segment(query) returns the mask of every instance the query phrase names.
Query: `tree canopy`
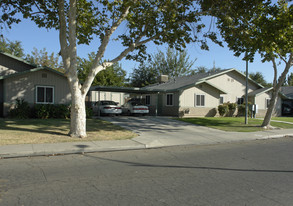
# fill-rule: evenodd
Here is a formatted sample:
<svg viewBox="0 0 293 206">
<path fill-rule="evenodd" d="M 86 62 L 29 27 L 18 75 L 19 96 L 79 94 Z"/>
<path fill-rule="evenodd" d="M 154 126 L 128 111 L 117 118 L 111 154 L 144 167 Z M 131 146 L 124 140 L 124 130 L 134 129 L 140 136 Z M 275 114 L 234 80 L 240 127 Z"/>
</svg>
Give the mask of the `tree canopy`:
<svg viewBox="0 0 293 206">
<path fill-rule="evenodd" d="M 6 52 L 6 53 L 14 55 L 14 56 L 22 58 L 25 57 L 24 50 L 20 41 L 11 41 L 2 37 L 0 37 L 0 51 L 2 52 Z"/>
<path fill-rule="evenodd" d="M 272 62 L 274 73 L 272 96 L 269 107 L 263 122 L 262 127 L 270 127 L 270 121 L 279 91 L 285 80 L 290 68 L 292 67 L 293 57 L 293 4 L 289 4 L 290 1 L 282 0 L 273 3 L 271 0 L 236 0 L 230 1 L 202 0 L 202 7 L 208 14 L 217 18 L 217 25 L 223 38 L 227 43 L 229 48 L 233 51 L 236 56 L 244 55 L 244 59 L 247 60 L 253 61 L 255 53 L 260 53 L 263 62 L 268 61 Z M 280 65 L 277 60 L 282 62 L 285 68 L 280 72 Z M 281 73 L 280 77 L 277 73 Z"/>
<path fill-rule="evenodd" d="M 191 0 L 178 0 L 174 1 L 166 0 L 101 0 L 94 1 L 88 0 L 55 0 L 51 1 L 31 0 L 9 0 L 7 1 L 0 1 L 0 25 L 3 29 L 3 23 L 10 27 L 13 23 L 17 23 L 21 20 L 17 14 L 21 13 L 23 17 L 31 20 L 41 27 L 58 30 L 63 64 L 71 92 L 72 101 L 71 108 L 71 125 L 69 134 L 72 136 L 85 137 L 86 135 L 85 105 L 84 101 L 91 85 L 95 78 L 96 74 L 124 58 L 143 61 L 146 57 L 146 43 L 151 41 L 158 45 L 167 44 L 171 47 L 179 50 L 186 47 L 186 44 L 197 41 L 202 49 L 208 49 L 206 38 L 210 38 L 216 42 L 215 35 L 212 31 L 205 34 L 201 33 L 202 29 L 205 26 L 200 22 L 202 13 L 197 1 Z M 95 38 L 100 38 L 100 43 L 97 47 L 97 51 L 93 63 L 82 85 L 78 79 L 77 58 L 77 44 L 88 44 Z M 104 56 L 110 40 L 125 47 L 120 51 L 115 51 L 115 56 L 107 61 L 101 61 Z M 121 27 L 127 28 L 124 31 L 116 30 Z M 120 31 L 115 36 L 114 31 Z"/>
<path fill-rule="evenodd" d="M 56 70 L 62 72 L 64 71 L 63 68 L 62 64 L 59 59 L 59 55 L 58 54 L 54 54 L 54 52 L 53 51 L 50 55 L 46 50 L 46 48 L 39 50 L 36 48 L 35 47 L 31 53 L 31 56 L 30 54 L 26 55 L 26 60 L 38 66 L 45 66 Z"/>
<path fill-rule="evenodd" d="M 271 87 L 272 85 L 271 83 L 267 83 L 267 82 L 264 77 L 262 73 L 260 72 L 257 72 L 253 73 L 249 73 L 249 77 L 256 82 L 260 84 L 265 87 Z"/>
<path fill-rule="evenodd" d="M 138 68 L 134 68 L 134 69 L 131 75 L 131 85 L 137 87 L 141 87 L 146 86 L 150 84 L 156 83 L 159 76 L 162 75 L 167 75 L 171 78 L 188 75 L 195 73 L 193 67 L 195 60 L 192 61 L 188 55 L 186 50 L 178 51 L 169 47 L 168 46 L 166 53 L 165 53 L 160 50 L 149 58 L 148 61 L 141 63 Z"/>
</svg>

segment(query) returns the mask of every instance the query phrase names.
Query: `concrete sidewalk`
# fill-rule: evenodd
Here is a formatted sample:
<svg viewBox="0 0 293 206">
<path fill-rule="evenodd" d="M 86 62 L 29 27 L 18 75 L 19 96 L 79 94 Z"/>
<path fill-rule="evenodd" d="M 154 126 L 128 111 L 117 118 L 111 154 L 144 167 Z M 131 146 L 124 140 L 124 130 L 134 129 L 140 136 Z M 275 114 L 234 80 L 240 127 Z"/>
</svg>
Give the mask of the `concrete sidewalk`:
<svg viewBox="0 0 293 206">
<path fill-rule="evenodd" d="M 206 145 L 231 142 L 256 140 L 260 140 L 274 138 L 279 138 L 289 136 L 293 136 L 293 129 L 271 130 L 256 132 L 226 132 L 218 130 L 176 121 L 174 120 L 169 120 L 164 122 L 163 118 L 150 119 L 146 118 L 140 119 L 134 118 L 122 119 L 124 118 L 116 119 L 107 118 L 107 120 L 126 128 L 130 129 L 139 134 L 136 138 L 126 140 L 106 141 L 76 142 L 44 144 L 34 144 L 12 145 L 0 146 L 0 158 L 24 157 L 31 156 L 52 155 L 73 154 L 93 152 L 118 151 L 123 150 L 132 150 L 164 147 L 180 145 Z M 137 128 L 137 124 L 146 125 L 143 127 Z"/>
</svg>

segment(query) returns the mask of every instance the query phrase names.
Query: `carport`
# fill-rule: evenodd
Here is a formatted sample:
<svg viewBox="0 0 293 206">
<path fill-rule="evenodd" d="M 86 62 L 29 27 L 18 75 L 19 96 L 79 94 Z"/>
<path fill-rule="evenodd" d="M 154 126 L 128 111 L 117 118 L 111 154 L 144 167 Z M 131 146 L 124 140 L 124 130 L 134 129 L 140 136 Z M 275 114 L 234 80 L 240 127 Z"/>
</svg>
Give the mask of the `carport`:
<svg viewBox="0 0 293 206">
<path fill-rule="evenodd" d="M 109 92 L 126 93 L 130 95 L 133 95 L 140 96 L 140 99 L 143 94 L 156 94 L 157 96 L 155 111 L 155 116 L 159 115 L 158 114 L 158 108 L 159 106 L 158 95 L 163 91 L 150 89 L 145 88 L 129 87 L 122 87 L 104 86 L 94 86 L 92 87 L 91 87 L 88 93 L 86 101 L 87 101 L 88 105 L 90 105 L 93 101 L 93 99 L 91 95 L 92 94 L 91 92 L 93 91 L 98 92 L 98 101 L 102 100 L 101 99 L 101 92 Z"/>
</svg>

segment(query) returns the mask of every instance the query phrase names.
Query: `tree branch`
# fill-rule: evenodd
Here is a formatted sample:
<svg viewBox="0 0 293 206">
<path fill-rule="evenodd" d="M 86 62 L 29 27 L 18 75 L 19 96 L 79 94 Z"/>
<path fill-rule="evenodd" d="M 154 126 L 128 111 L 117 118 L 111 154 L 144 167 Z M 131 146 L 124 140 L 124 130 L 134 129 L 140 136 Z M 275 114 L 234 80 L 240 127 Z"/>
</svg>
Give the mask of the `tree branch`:
<svg viewBox="0 0 293 206">
<path fill-rule="evenodd" d="M 274 89 L 277 84 L 277 67 L 274 56 L 272 59 L 273 66 L 274 72 L 273 88 L 274 86 Z"/>
<path fill-rule="evenodd" d="M 99 48 L 93 63 L 93 65 L 90 70 L 88 75 L 83 85 L 82 90 L 83 93 L 87 93 L 88 89 L 89 89 L 92 82 L 98 72 L 106 68 L 103 67 L 102 69 L 99 64 L 99 63 L 104 55 L 106 48 L 108 45 L 111 35 L 112 35 L 127 16 L 129 13 L 130 6 L 129 6 L 125 8 L 125 9 L 122 13 L 120 17 L 121 18 L 118 18 L 116 22 L 115 21 L 109 30 L 105 31 L 105 35 Z"/>
<path fill-rule="evenodd" d="M 59 33 L 59 37 L 61 52 L 63 63 L 65 69 L 65 73 L 68 73 L 68 70 L 70 65 L 70 61 L 67 50 L 68 50 L 66 26 L 66 22 L 64 4 L 64 0 L 58 0 L 58 6 L 59 12 L 58 10 L 60 28 Z"/>
<path fill-rule="evenodd" d="M 155 39 L 160 35 L 158 34 L 154 36 L 139 42 L 140 38 L 141 40 L 142 36 L 137 39 L 138 41 L 137 41 L 129 46 L 129 47 L 120 53 L 120 55 L 119 55 L 115 58 L 110 61 L 114 63 L 119 61 L 123 58 L 130 52 L 134 50 L 135 48 L 147 43 Z"/>
</svg>

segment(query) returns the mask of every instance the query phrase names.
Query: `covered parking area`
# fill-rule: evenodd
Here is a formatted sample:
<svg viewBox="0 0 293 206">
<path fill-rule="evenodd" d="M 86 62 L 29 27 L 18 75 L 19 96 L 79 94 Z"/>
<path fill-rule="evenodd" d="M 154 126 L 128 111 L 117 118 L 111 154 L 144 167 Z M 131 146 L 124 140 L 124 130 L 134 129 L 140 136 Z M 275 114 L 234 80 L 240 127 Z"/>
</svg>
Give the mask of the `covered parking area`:
<svg viewBox="0 0 293 206">
<path fill-rule="evenodd" d="M 143 88 L 129 87 L 123 87 L 101 86 L 94 86 L 92 87 L 91 87 L 87 95 L 86 102 L 87 106 L 91 107 L 95 102 L 103 100 L 109 100 L 117 102 L 121 105 L 122 105 L 132 98 L 140 99 L 145 105 L 149 106 L 150 114 L 150 115 L 154 115 L 157 116 L 158 114 L 159 103 L 159 99 L 158 97 L 161 91 L 157 90 L 152 90 Z M 152 95 L 150 94 L 155 94 L 156 98 L 156 106 L 147 104 L 146 100 L 144 97 L 147 95 Z"/>
</svg>

